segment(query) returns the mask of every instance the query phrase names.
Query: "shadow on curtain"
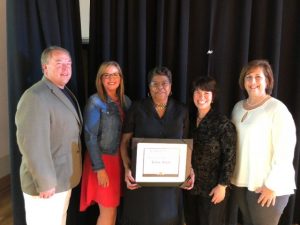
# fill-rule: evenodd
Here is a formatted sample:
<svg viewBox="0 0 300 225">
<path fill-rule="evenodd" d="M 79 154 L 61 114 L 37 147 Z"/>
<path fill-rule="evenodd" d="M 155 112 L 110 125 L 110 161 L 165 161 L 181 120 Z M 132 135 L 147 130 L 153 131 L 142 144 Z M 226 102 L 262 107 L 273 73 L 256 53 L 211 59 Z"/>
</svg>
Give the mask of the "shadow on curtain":
<svg viewBox="0 0 300 225">
<path fill-rule="evenodd" d="M 243 97 L 238 85 L 238 79 L 241 68 L 250 60 L 260 58 L 269 60 L 273 68 L 276 82 L 273 95 L 285 103 L 293 115 L 297 128 L 300 128 L 300 93 L 296 90 L 300 89 L 300 31 L 298 10 L 300 6 L 300 2 L 296 0 L 285 1 L 281 0 L 268 1 L 264 0 L 241 1 L 237 0 L 220 1 L 190 0 L 91 0 L 89 59 L 88 95 L 95 92 L 94 81 L 98 67 L 102 61 L 112 59 L 118 61 L 123 69 L 125 76 L 126 93 L 133 99 L 139 99 L 147 95 L 146 74 L 151 68 L 157 65 L 164 65 L 170 68 L 174 75 L 172 90 L 173 96 L 184 103 L 191 104 L 190 81 L 197 76 L 209 74 L 215 77 L 219 84 L 219 100 L 216 104 L 219 110 L 229 116 L 234 104 Z M 292 195 L 279 224 L 285 225 L 300 222 L 300 193 L 297 189 L 296 195 Z M 299 145 L 297 144 L 295 152 L 294 164 L 298 178 L 299 164 Z M 300 179 L 296 179 L 299 188 Z M 300 138 L 298 130 L 296 137 Z"/>
<path fill-rule="evenodd" d="M 8 74 L 10 130 L 10 154 L 11 158 L 12 192 L 14 224 L 19 225 L 26 224 L 25 219 L 23 196 L 20 188 L 19 171 L 21 157 L 17 147 L 15 135 L 16 131 L 14 121 L 17 102 L 24 91 L 34 83 L 42 78 L 42 74 L 40 62 L 40 56 L 43 49 L 51 45 L 56 45 L 61 46 L 70 51 L 73 61 L 73 73 L 72 78 L 68 85 L 76 95 L 83 106 L 84 98 L 85 100 L 82 79 L 81 46 L 81 38 L 79 8 L 79 2 L 70 0 L 58 1 L 46 0 L 24 1 L 10 0 L 6 1 L 7 7 L 7 39 Z M 74 189 L 74 194 L 71 200 L 69 211 L 72 216 L 68 218 L 68 224 L 76 224 L 76 213 L 78 210 L 78 201 L 76 197 L 78 190 Z"/>
</svg>

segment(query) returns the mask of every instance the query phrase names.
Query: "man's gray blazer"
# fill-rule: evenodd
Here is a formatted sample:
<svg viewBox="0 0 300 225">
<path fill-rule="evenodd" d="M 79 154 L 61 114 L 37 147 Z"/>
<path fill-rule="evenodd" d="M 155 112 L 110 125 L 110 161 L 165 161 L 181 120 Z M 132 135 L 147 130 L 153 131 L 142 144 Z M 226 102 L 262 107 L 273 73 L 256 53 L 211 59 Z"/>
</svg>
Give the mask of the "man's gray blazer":
<svg viewBox="0 0 300 225">
<path fill-rule="evenodd" d="M 82 116 L 77 101 L 71 92 L 69 91 L 75 102 L 77 109 L 60 89 L 44 77 L 44 78 L 25 91 L 18 104 L 15 120 L 17 128 L 17 142 L 22 156 L 22 160 L 20 170 L 20 175 L 22 191 L 30 195 L 39 195 L 40 192 L 46 191 L 54 187 L 56 188 L 56 193 L 66 191 L 78 185 L 81 175 L 81 147 L 80 136 L 82 128 Z"/>
</svg>

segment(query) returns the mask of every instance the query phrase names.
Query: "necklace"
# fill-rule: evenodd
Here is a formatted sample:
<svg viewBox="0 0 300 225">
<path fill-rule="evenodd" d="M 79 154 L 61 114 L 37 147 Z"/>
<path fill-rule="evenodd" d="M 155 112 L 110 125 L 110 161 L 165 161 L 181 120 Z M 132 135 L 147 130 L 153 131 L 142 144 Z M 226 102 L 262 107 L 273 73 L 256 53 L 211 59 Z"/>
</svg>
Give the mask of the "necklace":
<svg viewBox="0 0 300 225">
<path fill-rule="evenodd" d="M 197 123 L 198 123 L 203 120 L 204 117 L 202 117 L 198 116 L 197 119 Z"/>
<path fill-rule="evenodd" d="M 196 119 L 196 121 L 197 127 L 203 119 L 204 119 L 207 114 L 209 110 L 207 111 L 205 111 L 201 113 L 199 111 Z"/>
<path fill-rule="evenodd" d="M 249 98 L 246 99 L 246 102 L 247 106 L 251 107 L 249 108 L 254 108 L 261 105 L 261 104 L 265 102 L 265 99 L 266 101 L 269 97 L 269 95 L 267 95 L 263 97 L 263 99 L 258 102 L 253 104 L 249 103 Z"/>
<path fill-rule="evenodd" d="M 244 121 L 246 118 L 248 114 L 248 111 L 246 111 L 246 112 L 243 116 L 241 120 L 241 122 L 245 122 Z"/>
<path fill-rule="evenodd" d="M 167 104 L 154 104 L 154 107 L 157 109 L 163 110 L 164 109 L 167 107 Z"/>
<path fill-rule="evenodd" d="M 200 123 L 203 119 L 205 117 L 202 117 L 198 116 L 196 120 L 196 126 L 198 127 Z"/>
<path fill-rule="evenodd" d="M 248 109 L 247 110 L 243 116 L 242 115 L 241 122 L 244 122 L 248 115 L 249 110 L 253 109 L 263 104 L 266 100 L 270 98 L 270 96 L 268 95 L 266 96 L 260 101 L 258 103 L 252 104 L 249 103 L 249 98 L 247 98 L 245 102 L 247 106 Z"/>
</svg>

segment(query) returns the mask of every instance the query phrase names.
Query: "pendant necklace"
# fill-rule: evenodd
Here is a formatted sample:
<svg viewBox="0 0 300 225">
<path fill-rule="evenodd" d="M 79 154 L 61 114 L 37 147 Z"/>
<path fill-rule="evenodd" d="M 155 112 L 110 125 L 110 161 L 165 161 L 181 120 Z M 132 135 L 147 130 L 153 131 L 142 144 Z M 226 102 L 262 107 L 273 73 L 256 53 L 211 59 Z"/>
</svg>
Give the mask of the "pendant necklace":
<svg viewBox="0 0 300 225">
<path fill-rule="evenodd" d="M 167 106 L 167 104 L 154 104 L 155 109 L 160 110 L 165 110 Z"/>
<path fill-rule="evenodd" d="M 241 119 L 241 122 L 244 122 L 248 115 L 249 110 L 251 110 L 263 104 L 266 100 L 270 98 L 270 96 L 268 95 L 265 97 L 260 101 L 258 103 L 252 104 L 249 103 L 249 98 L 247 98 L 245 102 L 247 104 L 244 104 L 248 107 L 246 108 L 249 108 L 244 114 Z"/>
<path fill-rule="evenodd" d="M 246 118 L 248 114 L 248 111 L 246 111 L 246 112 L 243 116 L 241 120 L 241 122 L 245 122 L 244 121 Z"/>
<path fill-rule="evenodd" d="M 196 120 L 196 126 L 198 127 L 200 123 L 203 119 L 205 117 L 202 117 L 198 116 Z"/>
</svg>

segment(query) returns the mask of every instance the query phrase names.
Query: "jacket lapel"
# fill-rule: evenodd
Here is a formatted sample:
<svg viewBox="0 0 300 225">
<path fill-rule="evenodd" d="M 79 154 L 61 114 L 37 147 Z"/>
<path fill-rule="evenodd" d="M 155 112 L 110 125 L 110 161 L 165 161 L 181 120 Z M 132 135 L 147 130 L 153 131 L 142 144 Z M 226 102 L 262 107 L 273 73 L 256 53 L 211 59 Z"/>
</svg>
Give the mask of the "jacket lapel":
<svg viewBox="0 0 300 225">
<path fill-rule="evenodd" d="M 68 89 L 67 89 L 69 93 L 73 99 L 76 105 L 78 110 L 76 110 L 74 106 L 70 101 L 66 95 L 56 86 L 44 77 L 43 80 L 49 88 L 54 95 L 61 101 L 62 101 L 67 108 L 73 113 L 77 120 L 80 125 L 82 125 L 82 117 L 79 105 L 76 98 L 72 92 Z M 66 86 L 65 88 L 67 88 Z"/>
<path fill-rule="evenodd" d="M 80 108 L 79 104 L 76 97 L 75 96 L 71 90 L 66 86 L 65 87 L 73 100 L 74 100 L 75 105 L 76 103 L 77 111 L 75 112 L 79 112 L 77 114 L 79 121 L 82 125 L 83 121 L 83 119 Z"/>
</svg>

